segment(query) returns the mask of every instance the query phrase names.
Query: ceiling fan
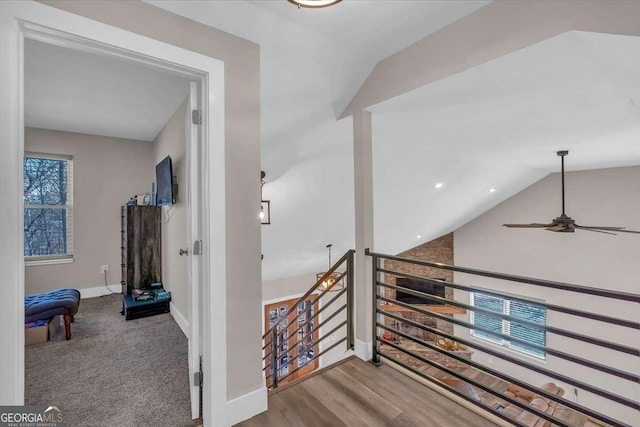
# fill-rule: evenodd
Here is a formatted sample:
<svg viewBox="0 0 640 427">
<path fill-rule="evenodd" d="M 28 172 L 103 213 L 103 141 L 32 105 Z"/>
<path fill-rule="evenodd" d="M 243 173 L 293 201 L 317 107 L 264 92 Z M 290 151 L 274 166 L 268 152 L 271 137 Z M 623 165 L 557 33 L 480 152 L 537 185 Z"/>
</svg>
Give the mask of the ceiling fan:
<svg viewBox="0 0 640 427">
<path fill-rule="evenodd" d="M 525 224 L 502 224 L 506 227 L 511 228 L 543 228 L 549 231 L 558 232 L 573 232 L 577 229 L 616 235 L 617 232 L 631 233 L 640 234 L 640 231 L 625 230 L 625 227 L 597 226 L 583 226 L 576 224 L 575 220 L 565 214 L 565 199 L 564 176 L 564 157 L 568 155 L 567 149 L 562 151 L 557 151 L 557 155 L 561 157 L 562 198 L 562 214 L 558 217 L 548 224 L 537 223 Z"/>
</svg>

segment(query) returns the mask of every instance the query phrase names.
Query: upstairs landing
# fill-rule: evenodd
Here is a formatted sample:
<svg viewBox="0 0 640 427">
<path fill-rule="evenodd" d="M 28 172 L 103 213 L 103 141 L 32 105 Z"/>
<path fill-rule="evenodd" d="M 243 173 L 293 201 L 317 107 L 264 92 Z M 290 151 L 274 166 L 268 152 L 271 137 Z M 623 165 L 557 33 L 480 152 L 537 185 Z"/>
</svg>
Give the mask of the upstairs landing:
<svg viewBox="0 0 640 427">
<path fill-rule="evenodd" d="M 269 398 L 269 410 L 239 424 L 240 427 L 299 427 L 303 426 L 318 427 L 329 426 L 333 427 L 356 426 L 368 427 L 381 426 L 406 427 L 495 427 L 496 425 L 462 406 L 388 366 L 376 367 L 357 358 L 352 358 L 346 362 L 272 393 Z"/>
</svg>

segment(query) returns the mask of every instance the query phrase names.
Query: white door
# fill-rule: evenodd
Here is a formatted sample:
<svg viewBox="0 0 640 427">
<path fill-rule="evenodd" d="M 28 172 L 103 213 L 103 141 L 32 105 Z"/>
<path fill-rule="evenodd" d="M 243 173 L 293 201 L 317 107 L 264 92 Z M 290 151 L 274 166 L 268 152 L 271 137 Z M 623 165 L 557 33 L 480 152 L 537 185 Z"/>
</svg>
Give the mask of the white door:
<svg viewBox="0 0 640 427">
<path fill-rule="evenodd" d="M 199 82 L 190 82 L 190 92 L 185 120 L 185 132 L 186 154 L 188 165 L 188 189 L 187 240 L 189 251 L 187 264 L 189 297 L 189 313 L 188 317 L 189 329 L 188 351 L 191 407 L 192 418 L 198 418 L 200 414 L 200 383 L 199 379 L 200 365 L 200 357 L 202 353 L 200 320 L 201 306 L 201 252 L 200 239 L 202 238 L 201 217 L 201 160 L 199 145 L 201 125 L 194 123 L 193 111 L 200 110 L 199 101 Z"/>
</svg>

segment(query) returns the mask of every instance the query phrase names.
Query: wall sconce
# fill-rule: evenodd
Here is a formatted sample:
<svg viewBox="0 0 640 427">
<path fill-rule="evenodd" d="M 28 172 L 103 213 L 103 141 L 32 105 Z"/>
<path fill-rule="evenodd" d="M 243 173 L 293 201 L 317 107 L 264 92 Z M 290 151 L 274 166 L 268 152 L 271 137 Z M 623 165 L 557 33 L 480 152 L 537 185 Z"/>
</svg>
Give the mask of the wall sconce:
<svg viewBox="0 0 640 427">
<path fill-rule="evenodd" d="M 265 179 L 266 175 L 265 171 L 261 171 L 261 204 L 259 216 L 262 225 L 266 225 L 271 224 L 270 217 L 270 200 L 264 200 L 262 194 L 262 190 L 265 183 L 264 177 Z"/>
</svg>

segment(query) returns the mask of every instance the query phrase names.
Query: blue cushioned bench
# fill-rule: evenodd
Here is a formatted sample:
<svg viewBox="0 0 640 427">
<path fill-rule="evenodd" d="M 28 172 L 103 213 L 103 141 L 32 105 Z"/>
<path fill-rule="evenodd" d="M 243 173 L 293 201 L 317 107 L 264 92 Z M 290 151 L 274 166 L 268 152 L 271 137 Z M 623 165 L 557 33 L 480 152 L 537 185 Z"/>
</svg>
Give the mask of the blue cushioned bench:
<svg viewBox="0 0 640 427">
<path fill-rule="evenodd" d="M 33 322 L 39 320 L 48 320 L 57 315 L 63 315 L 65 326 L 65 337 L 68 341 L 71 337 L 70 323 L 74 320 L 73 316 L 77 313 L 80 300 L 80 292 L 75 289 L 60 289 L 25 297 L 25 323 Z"/>
</svg>

